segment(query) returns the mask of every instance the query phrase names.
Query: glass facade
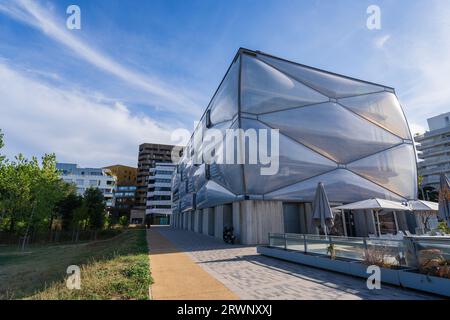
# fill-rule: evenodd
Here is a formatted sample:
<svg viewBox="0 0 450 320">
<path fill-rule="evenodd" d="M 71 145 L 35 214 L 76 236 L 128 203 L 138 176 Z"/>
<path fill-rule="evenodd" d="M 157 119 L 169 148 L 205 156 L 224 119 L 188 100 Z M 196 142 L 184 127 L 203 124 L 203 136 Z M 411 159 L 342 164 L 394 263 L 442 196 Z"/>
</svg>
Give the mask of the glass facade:
<svg viewBox="0 0 450 320">
<path fill-rule="evenodd" d="M 173 206 L 175 213 L 195 209 L 200 209 L 246 199 L 278 200 L 293 202 L 311 202 L 318 182 L 323 182 L 330 201 L 346 203 L 376 197 L 399 201 L 417 198 L 417 178 L 415 150 L 406 118 L 395 94 L 394 89 L 301 65 L 262 53 L 240 49 L 200 121 L 196 132 L 204 139 L 210 136 L 210 129 L 217 129 L 223 133 L 228 129 L 279 129 L 279 171 L 274 175 L 261 175 L 262 164 L 239 163 L 235 164 L 207 163 L 193 164 L 189 155 L 193 155 L 194 143 L 199 151 L 206 147 L 192 137 L 181 159 L 172 182 L 178 201 Z M 239 148 L 237 155 L 249 159 L 249 147 L 242 138 L 235 148 Z M 215 141 L 217 157 L 229 147 L 224 138 L 220 141 Z M 267 138 L 267 149 L 271 150 L 271 139 Z"/>
</svg>

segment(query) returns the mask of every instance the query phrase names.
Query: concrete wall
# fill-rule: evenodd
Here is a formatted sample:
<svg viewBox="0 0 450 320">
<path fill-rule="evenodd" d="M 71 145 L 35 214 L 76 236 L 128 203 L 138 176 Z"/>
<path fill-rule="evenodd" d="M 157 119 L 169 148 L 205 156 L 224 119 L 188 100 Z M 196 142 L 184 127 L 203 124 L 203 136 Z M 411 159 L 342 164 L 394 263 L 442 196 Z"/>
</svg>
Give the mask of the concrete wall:
<svg viewBox="0 0 450 320">
<path fill-rule="evenodd" d="M 191 221 L 191 226 L 190 231 L 194 231 L 195 225 L 195 211 L 191 211 L 190 219 Z"/>
<path fill-rule="evenodd" d="M 197 210 L 195 211 L 194 212 L 194 232 L 199 233 L 200 228 L 199 227 L 200 219 L 199 221 L 200 215 L 199 211 L 201 210 Z"/>
<path fill-rule="evenodd" d="M 203 209 L 202 214 L 203 219 L 202 220 L 202 234 L 206 235 L 210 235 L 210 229 L 209 231 L 211 221 L 214 222 L 214 216 L 213 218 L 214 212 L 214 208 L 205 208 L 207 209 Z"/>
<path fill-rule="evenodd" d="M 235 236 L 238 243 L 242 243 L 241 238 L 242 237 L 241 232 L 241 202 L 234 202 L 232 205 L 232 210 L 231 217 L 232 217 L 231 221 L 233 228 L 233 232 Z"/>
<path fill-rule="evenodd" d="M 200 233 L 204 232 L 203 231 L 203 211 L 201 210 L 196 210 L 196 214 L 198 215 L 198 225 L 197 229 L 198 228 L 197 232 Z"/>
<path fill-rule="evenodd" d="M 239 236 L 239 241 L 243 244 L 264 244 L 268 243 L 268 233 L 271 232 L 280 233 L 284 232 L 283 206 L 281 201 L 246 200 L 239 203 L 240 204 L 239 213 L 239 224 L 235 219 L 235 213 L 233 209 L 233 225 L 240 225 Z"/>
<path fill-rule="evenodd" d="M 223 237 L 224 216 L 225 205 L 218 205 L 220 206 L 216 206 L 214 210 L 215 217 L 214 230 L 214 237 L 218 239 L 222 239 Z"/>
<path fill-rule="evenodd" d="M 236 242 L 244 244 L 264 244 L 268 242 L 268 232 L 318 234 L 318 229 L 312 221 L 312 203 L 283 203 L 279 201 L 247 200 L 227 205 L 220 205 L 216 207 L 175 214 L 172 217 L 172 227 L 212 236 L 218 239 L 222 239 L 224 226 L 233 226 Z M 355 236 L 366 237 L 370 234 L 376 234 L 373 215 L 371 210 L 361 210 L 353 212 L 355 227 Z M 415 218 L 412 214 L 410 218 L 406 212 L 397 212 L 397 220 L 400 230 L 412 230 L 416 225 Z"/>
</svg>

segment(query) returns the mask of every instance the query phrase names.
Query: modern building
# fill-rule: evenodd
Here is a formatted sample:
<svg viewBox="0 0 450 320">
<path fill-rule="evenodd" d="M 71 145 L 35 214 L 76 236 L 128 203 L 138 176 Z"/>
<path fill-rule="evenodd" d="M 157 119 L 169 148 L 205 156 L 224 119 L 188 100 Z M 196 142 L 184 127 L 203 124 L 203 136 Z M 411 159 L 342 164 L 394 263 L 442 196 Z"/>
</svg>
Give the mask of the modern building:
<svg viewBox="0 0 450 320">
<path fill-rule="evenodd" d="M 116 183 L 116 179 L 108 169 L 98 168 L 80 168 L 77 164 L 67 163 L 57 163 L 56 168 L 60 170 L 62 179 L 68 183 L 72 183 L 76 185 L 77 193 L 82 196 L 87 188 L 97 188 L 101 190 L 104 196 L 106 202 L 106 206 L 110 209 L 113 205 L 113 193 Z"/>
<path fill-rule="evenodd" d="M 150 169 L 155 167 L 156 163 L 172 163 L 172 151 L 180 153 L 182 148 L 176 146 L 150 143 L 144 143 L 139 146 L 138 164 L 136 186 L 137 185 L 134 210 L 141 212 L 140 213 L 136 212 L 135 216 L 145 217 L 145 213 L 147 205 L 147 197 L 149 181 Z"/>
<path fill-rule="evenodd" d="M 151 223 L 157 225 L 166 225 L 170 223 L 170 217 L 172 213 L 172 193 L 171 189 L 172 185 L 172 178 L 176 165 L 171 163 L 156 163 L 154 168 L 150 169 L 149 181 L 148 188 L 146 208 L 146 214 L 151 219 Z"/>
<path fill-rule="evenodd" d="M 110 166 L 103 168 L 110 171 L 112 175 L 116 178 L 116 185 L 113 191 L 113 206 L 111 209 L 111 215 L 116 222 L 121 216 L 125 216 L 130 220 L 130 212 L 134 205 L 136 193 L 137 168 L 118 164 Z"/>
<path fill-rule="evenodd" d="M 417 177 L 415 147 L 406 119 L 393 88 L 332 73 L 285 60 L 257 51 L 240 48 L 196 128 L 173 177 L 173 226 L 221 238 L 224 226 L 232 226 L 238 241 L 244 244 L 268 243 L 268 232 L 318 233 L 312 222 L 312 203 L 317 184 L 323 181 L 329 200 L 334 206 L 375 197 L 400 201 L 417 198 Z M 345 212 L 343 218 L 336 218 L 336 227 L 342 228 L 348 236 L 365 236 L 376 232 L 373 214 Z M 207 143 L 202 139 L 213 130 L 225 137 L 228 129 L 238 134 L 230 140 L 220 139 L 213 155 L 232 153 L 235 163 L 197 161 L 198 150 L 207 150 Z M 247 160 L 255 153 L 253 147 L 246 141 L 251 139 L 251 128 L 258 132 L 258 157 L 261 158 L 261 149 L 270 150 L 278 143 L 279 153 L 276 174 L 264 175 L 261 169 L 269 167 L 261 159 L 256 164 Z M 383 223 L 413 230 L 411 219 L 403 215 L 386 214 Z M 278 129 L 278 141 L 276 132 L 270 129 Z"/>
<path fill-rule="evenodd" d="M 429 129 L 426 133 L 414 137 L 415 141 L 418 142 L 417 149 L 419 151 L 418 155 L 420 160 L 418 164 L 418 172 L 421 177 L 422 175 L 422 187 L 429 186 L 438 189 L 439 185 L 439 176 L 443 173 L 450 177 L 450 112 L 449 112 L 433 117 L 427 120 Z"/>
</svg>

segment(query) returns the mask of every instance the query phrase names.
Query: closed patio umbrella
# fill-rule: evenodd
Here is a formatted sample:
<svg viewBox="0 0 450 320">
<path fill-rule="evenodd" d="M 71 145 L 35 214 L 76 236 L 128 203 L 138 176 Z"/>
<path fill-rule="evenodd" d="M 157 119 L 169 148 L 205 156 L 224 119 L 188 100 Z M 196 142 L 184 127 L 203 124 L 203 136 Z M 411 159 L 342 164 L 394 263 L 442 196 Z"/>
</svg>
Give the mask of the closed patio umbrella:
<svg viewBox="0 0 450 320">
<path fill-rule="evenodd" d="M 439 199 L 439 216 L 442 220 L 446 222 L 448 227 L 450 227 L 450 184 L 448 178 L 444 175 L 446 174 L 441 174 L 440 178 Z"/>
<path fill-rule="evenodd" d="M 323 229 L 326 235 L 330 232 L 327 231 L 333 226 L 334 222 L 334 215 L 330 207 L 323 183 L 319 182 L 317 187 L 315 196 L 313 204 L 313 214 L 312 218 L 315 223 Z"/>
</svg>

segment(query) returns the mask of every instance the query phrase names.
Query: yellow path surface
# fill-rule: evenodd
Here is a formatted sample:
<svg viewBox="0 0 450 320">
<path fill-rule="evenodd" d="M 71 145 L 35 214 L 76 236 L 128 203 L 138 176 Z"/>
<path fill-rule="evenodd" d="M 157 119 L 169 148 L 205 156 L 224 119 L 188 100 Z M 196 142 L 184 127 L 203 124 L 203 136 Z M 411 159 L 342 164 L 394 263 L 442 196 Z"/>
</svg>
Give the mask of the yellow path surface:
<svg viewBox="0 0 450 320">
<path fill-rule="evenodd" d="M 220 282 L 199 266 L 186 254 L 178 250 L 173 243 L 168 240 L 158 232 L 157 228 L 154 227 L 147 231 L 147 241 L 149 248 L 151 274 L 154 281 L 151 288 L 152 299 L 157 300 L 233 300 L 240 299 Z"/>
</svg>

